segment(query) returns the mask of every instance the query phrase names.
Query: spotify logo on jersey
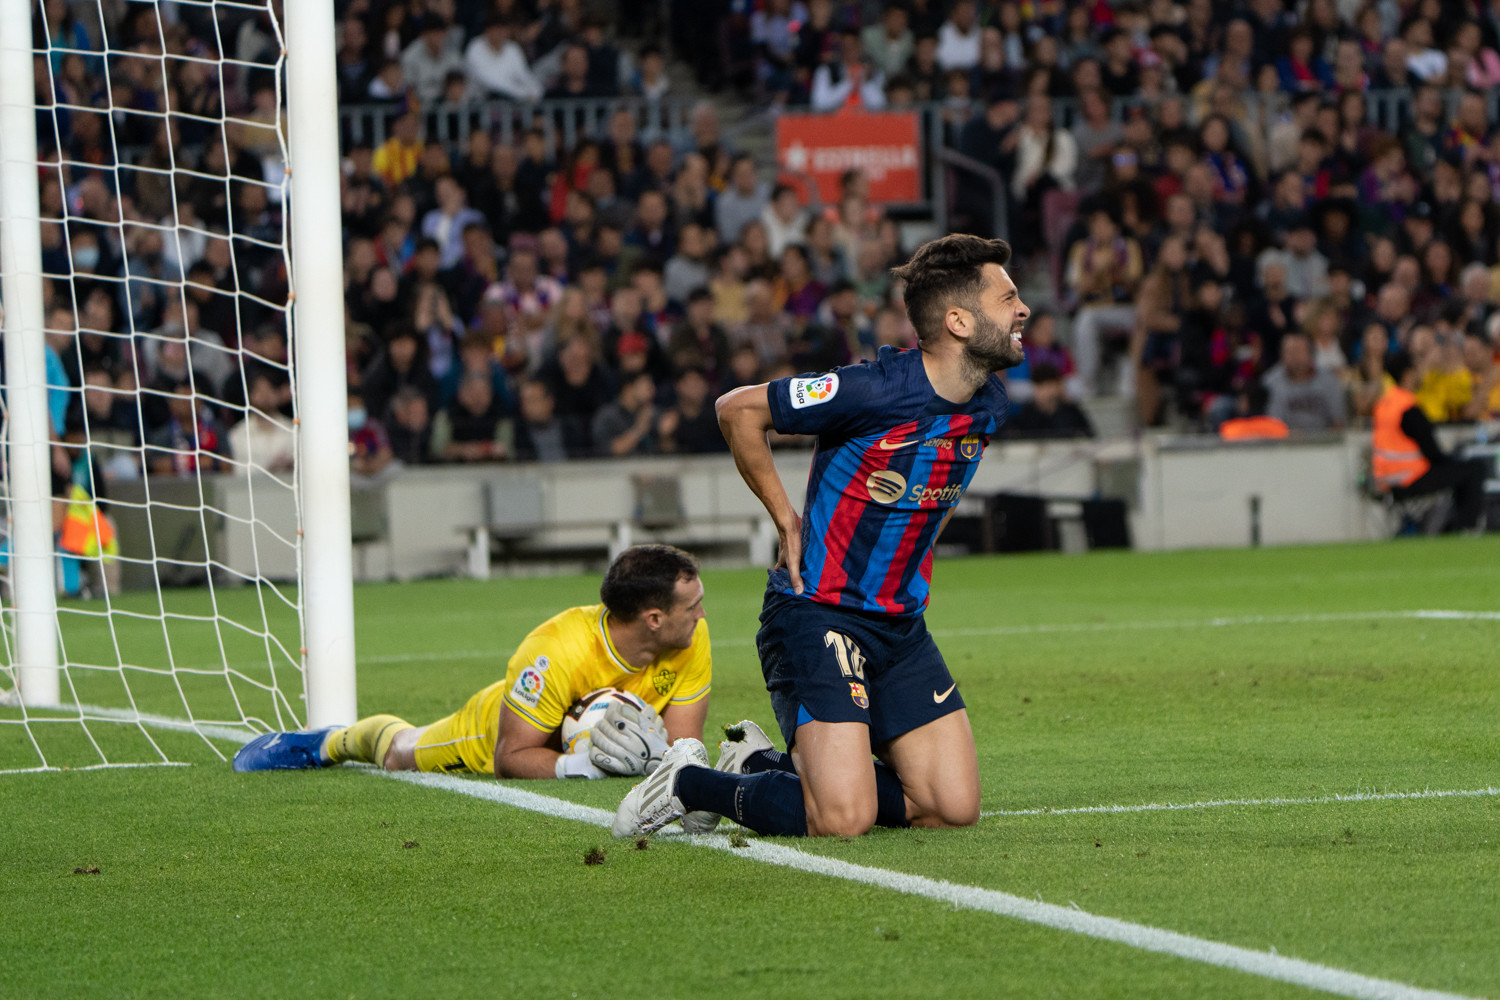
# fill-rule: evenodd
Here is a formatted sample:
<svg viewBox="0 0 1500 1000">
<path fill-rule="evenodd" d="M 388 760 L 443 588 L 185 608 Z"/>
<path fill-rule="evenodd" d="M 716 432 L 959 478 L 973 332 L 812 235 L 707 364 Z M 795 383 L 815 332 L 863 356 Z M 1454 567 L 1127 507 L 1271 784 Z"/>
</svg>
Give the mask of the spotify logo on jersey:
<svg viewBox="0 0 1500 1000">
<path fill-rule="evenodd" d="M 901 474 L 890 470 L 877 470 L 870 475 L 865 483 L 871 499 L 879 503 L 886 504 L 893 503 L 902 496 L 906 489 L 907 481 Z"/>
</svg>

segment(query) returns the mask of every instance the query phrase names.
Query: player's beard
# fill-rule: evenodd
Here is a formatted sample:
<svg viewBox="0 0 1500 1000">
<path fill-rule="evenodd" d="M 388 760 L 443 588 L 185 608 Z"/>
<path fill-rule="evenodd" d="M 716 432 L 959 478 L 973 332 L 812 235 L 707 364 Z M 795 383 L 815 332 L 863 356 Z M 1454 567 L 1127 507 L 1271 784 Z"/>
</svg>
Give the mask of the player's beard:
<svg viewBox="0 0 1500 1000">
<path fill-rule="evenodd" d="M 975 329 L 964 345 L 964 355 L 966 363 L 986 375 L 1021 364 L 1025 357 L 1023 347 L 1012 338 L 1012 329 L 1004 329 L 983 313 L 977 310 L 973 312 L 975 322 Z"/>
</svg>

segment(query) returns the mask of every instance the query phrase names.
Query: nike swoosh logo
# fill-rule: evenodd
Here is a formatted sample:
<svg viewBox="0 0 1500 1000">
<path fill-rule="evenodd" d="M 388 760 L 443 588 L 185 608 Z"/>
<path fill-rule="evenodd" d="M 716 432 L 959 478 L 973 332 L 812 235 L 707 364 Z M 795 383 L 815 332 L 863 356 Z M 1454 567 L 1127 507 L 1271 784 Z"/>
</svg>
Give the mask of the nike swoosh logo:
<svg viewBox="0 0 1500 1000">
<path fill-rule="evenodd" d="M 956 686 L 956 682 L 940 695 L 935 690 L 933 693 L 933 699 L 935 703 L 940 704 L 944 702 L 954 690 Z"/>
<path fill-rule="evenodd" d="M 880 449 L 892 451 L 920 443 L 920 439 L 910 439 L 896 442 L 892 442 L 887 439 L 883 438 L 878 442 Z"/>
</svg>

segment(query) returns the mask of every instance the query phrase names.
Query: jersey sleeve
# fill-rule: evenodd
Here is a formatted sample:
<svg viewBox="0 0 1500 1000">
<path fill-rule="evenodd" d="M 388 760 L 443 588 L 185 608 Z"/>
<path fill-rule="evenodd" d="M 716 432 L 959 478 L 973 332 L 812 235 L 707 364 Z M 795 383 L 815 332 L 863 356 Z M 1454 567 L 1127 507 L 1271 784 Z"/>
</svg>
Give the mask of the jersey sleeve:
<svg viewBox="0 0 1500 1000">
<path fill-rule="evenodd" d="M 784 434 L 858 433 L 883 427 L 888 418 L 882 410 L 881 388 L 884 382 L 884 373 L 879 366 L 871 364 L 849 365 L 826 373 L 793 376 L 775 380 L 767 384 L 768 400 L 775 429 Z"/>
<path fill-rule="evenodd" d="M 563 718 L 573 701 L 568 664 L 569 648 L 554 636 L 532 633 L 521 645 L 509 662 L 505 681 L 506 689 L 503 703 L 540 731 L 550 733 L 560 728 Z"/>
<path fill-rule="evenodd" d="M 712 673 L 711 650 L 707 622 L 704 618 L 697 625 L 688 658 L 670 693 L 669 705 L 688 704 L 700 701 L 710 693 Z"/>
</svg>

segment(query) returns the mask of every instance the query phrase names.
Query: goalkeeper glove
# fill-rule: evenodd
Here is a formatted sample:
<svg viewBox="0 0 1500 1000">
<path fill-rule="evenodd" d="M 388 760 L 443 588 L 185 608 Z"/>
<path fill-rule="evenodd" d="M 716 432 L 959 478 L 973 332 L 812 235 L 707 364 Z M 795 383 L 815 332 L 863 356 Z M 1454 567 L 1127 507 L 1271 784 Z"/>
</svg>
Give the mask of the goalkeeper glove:
<svg viewBox="0 0 1500 1000">
<path fill-rule="evenodd" d="M 668 745 L 665 726 L 659 715 L 648 706 L 643 711 L 617 700 L 609 705 L 603 718 L 592 729 L 590 735 L 590 758 L 597 767 L 611 774 L 626 776 L 638 776 L 655 772 Z"/>
</svg>

